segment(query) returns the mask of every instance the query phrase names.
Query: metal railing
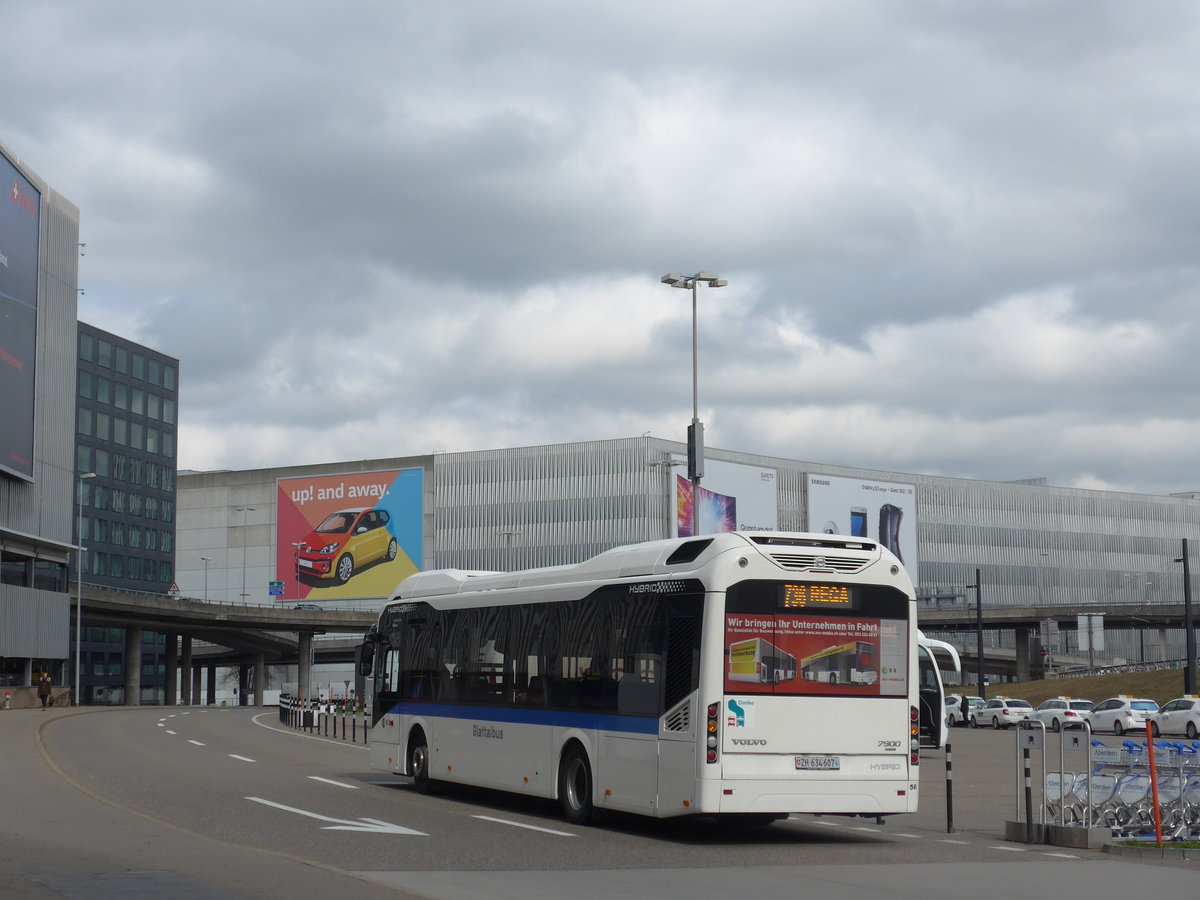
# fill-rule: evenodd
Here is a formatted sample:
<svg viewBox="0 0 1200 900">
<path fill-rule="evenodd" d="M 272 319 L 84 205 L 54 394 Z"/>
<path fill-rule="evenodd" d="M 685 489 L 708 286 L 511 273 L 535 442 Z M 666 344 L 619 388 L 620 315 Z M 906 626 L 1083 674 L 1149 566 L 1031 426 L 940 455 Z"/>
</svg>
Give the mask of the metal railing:
<svg viewBox="0 0 1200 900">
<path fill-rule="evenodd" d="M 286 726 L 309 733 L 358 744 L 367 745 L 368 719 L 367 709 L 335 700 L 323 702 L 314 700 L 305 701 L 289 695 L 281 695 L 279 701 L 279 721 Z"/>
</svg>

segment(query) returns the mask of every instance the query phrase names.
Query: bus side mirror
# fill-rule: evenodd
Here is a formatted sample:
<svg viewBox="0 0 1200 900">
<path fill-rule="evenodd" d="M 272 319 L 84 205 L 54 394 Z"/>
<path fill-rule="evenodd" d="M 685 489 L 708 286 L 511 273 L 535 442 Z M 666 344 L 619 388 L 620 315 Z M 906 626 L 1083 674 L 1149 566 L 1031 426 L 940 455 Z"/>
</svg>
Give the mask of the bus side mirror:
<svg viewBox="0 0 1200 900">
<path fill-rule="evenodd" d="M 368 641 L 364 641 L 360 649 L 360 656 L 358 666 L 358 674 L 363 677 L 367 677 L 371 676 L 373 668 L 373 659 L 375 650 L 375 646 L 374 642 Z"/>
</svg>

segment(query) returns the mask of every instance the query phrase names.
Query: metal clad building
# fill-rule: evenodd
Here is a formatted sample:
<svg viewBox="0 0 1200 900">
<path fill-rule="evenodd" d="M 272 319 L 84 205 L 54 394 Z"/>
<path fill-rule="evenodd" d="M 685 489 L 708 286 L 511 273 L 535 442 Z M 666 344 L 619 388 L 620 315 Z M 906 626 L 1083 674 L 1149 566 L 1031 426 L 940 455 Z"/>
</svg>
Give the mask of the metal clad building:
<svg viewBox="0 0 1200 900">
<path fill-rule="evenodd" d="M 74 475 L 73 454 L 76 365 L 75 353 L 79 241 L 79 210 L 45 183 L 6 147 L 0 144 L 7 170 L 10 165 L 39 192 L 37 234 L 36 335 L 32 357 L 19 363 L 34 366 L 33 446 L 32 481 L 0 472 L 0 678 L 12 685 L 29 685 L 30 666 L 46 666 L 54 672 L 56 684 L 63 684 L 62 661 L 68 656 L 70 599 L 66 575 L 75 544 L 73 506 Z M 5 248 L 9 267 L 30 263 Z M 12 200 L 13 183 L 4 184 L 6 198 Z M 20 428 L 20 423 L 5 422 L 5 428 Z"/>
<path fill-rule="evenodd" d="M 774 526 L 780 530 L 821 530 L 824 518 L 810 482 L 869 481 L 912 489 L 913 558 L 904 560 L 925 587 L 971 584 L 980 569 L 985 606 L 1056 604 L 1079 608 L 1098 602 L 1181 602 L 1182 570 L 1176 562 L 1182 537 L 1200 543 L 1200 499 L 1191 494 L 1166 497 L 1055 487 L 1039 482 L 992 482 L 831 465 L 708 448 L 705 483 L 718 481 L 715 470 L 746 471 L 761 479 L 774 504 Z M 310 471 L 336 472 L 419 464 L 425 467 L 423 567 L 500 570 L 575 563 L 617 545 L 671 536 L 676 510 L 672 485 L 687 447 L 683 443 L 647 437 L 476 451 L 255 472 L 188 474 L 179 479 L 180 550 L 177 559 L 181 589 L 194 595 L 200 590 L 198 556 L 227 545 L 235 564 L 242 534 L 209 532 L 205 542 L 187 537 L 202 521 L 238 524 L 232 511 L 237 503 L 254 502 L 256 521 L 271 523 L 275 479 Z M 250 578 L 260 596 L 266 579 L 283 577 L 269 568 L 276 549 L 256 545 L 267 529 L 249 533 Z M 1135 637 L 1115 635 L 1110 651 L 1136 659 Z M 235 580 L 234 572 L 223 572 L 213 579 Z"/>
</svg>

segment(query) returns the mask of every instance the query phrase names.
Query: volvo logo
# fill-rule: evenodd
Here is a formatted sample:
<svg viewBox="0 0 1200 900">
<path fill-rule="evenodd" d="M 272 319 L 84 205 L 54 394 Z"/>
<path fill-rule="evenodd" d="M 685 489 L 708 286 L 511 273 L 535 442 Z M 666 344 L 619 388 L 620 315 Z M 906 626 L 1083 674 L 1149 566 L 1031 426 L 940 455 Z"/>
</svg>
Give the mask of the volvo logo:
<svg viewBox="0 0 1200 900">
<path fill-rule="evenodd" d="M 745 739 L 733 738 L 732 740 L 733 744 L 740 746 L 766 746 L 768 742 L 763 739 Z"/>
</svg>

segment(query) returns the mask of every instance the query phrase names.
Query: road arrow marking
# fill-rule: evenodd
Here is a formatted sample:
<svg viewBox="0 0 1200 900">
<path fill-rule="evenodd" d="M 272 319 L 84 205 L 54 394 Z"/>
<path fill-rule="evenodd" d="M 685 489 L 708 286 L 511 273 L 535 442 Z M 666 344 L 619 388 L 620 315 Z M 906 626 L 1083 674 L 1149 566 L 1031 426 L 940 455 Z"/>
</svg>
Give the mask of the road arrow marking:
<svg viewBox="0 0 1200 900">
<path fill-rule="evenodd" d="M 397 834 L 427 836 L 426 833 L 374 819 L 362 818 L 356 821 L 329 817 L 308 811 L 295 808 L 257 797 L 245 797 L 244 799 L 318 820 L 338 824 L 322 826 L 323 830 L 342 830 L 386 834 Z"/>
</svg>

